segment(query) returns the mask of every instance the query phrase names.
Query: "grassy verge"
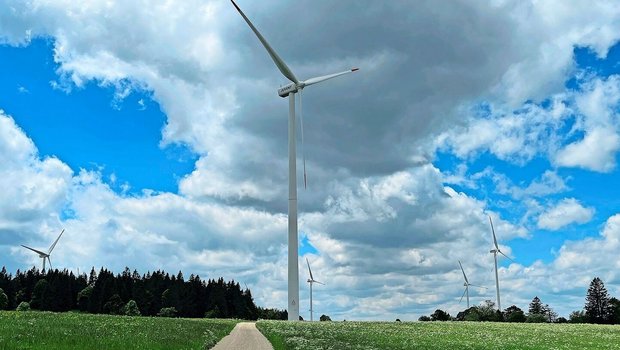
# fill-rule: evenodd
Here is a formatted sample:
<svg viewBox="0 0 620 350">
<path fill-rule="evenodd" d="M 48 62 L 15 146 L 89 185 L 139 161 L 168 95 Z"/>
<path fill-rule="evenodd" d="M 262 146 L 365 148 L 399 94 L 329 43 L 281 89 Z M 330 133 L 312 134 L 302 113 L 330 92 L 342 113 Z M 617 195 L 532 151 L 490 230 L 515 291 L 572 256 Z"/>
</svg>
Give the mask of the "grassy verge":
<svg viewBox="0 0 620 350">
<path fill-rule="evenodd" d="M 259 321 L 256 326 L 272 343 L 275 350 L 302 349 L 486 349 L 573 349 L 577 350 L 588 349 L 618 349 L 620 345 L 620 326 L 573 324 L 533 324 L 454 322 L 408 322 L 402 323 L 388 322 L 313 322 Z"/>
<path fill-rule="evenodd" d="M 209 349 L 230 332 L 238 321 L 234 320 L 194 319 L 136 317 L 70 313 L 30 312 L 0 311 L 0 349 L 111 349 Z"/>
</svg>

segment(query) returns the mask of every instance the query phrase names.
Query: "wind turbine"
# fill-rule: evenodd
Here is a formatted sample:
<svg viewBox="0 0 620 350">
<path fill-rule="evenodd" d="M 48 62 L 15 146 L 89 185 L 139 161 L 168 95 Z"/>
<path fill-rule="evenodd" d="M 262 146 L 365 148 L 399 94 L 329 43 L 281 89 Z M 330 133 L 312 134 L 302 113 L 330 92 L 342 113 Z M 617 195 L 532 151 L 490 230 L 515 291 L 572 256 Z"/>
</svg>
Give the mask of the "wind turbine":
<svg viewBox="0 0 620 350">
<path fill-rule="evenodd" d="M 277 90 L 280 97 L 289 97 L 288 142 L 289 166 L 288 241 L 288 321 L 299 321 L 299 277 L 298 254 L 297 196 L 296 165 L 295 112 L 295 94 L 299 92 L 300 96 L 300 111 L 302 102 L 301 95 L 303 88 L 315 84 L 346 74 L 354 72 L 359 68 L 354 68 L 341 72 L 308 79 L 304 81 L 299 80 L 237 5 L 234 0 L 231 0 L 232 3 L 262 44 L 279 70 L 291 82 Z M 300 113 L 302 146 L 303 149 L 303 121 Z M 304 156 L 304 186 L 306 186 L 305 160 Z"/>
<path fill-rule="evenodd" d="M 318 283 L 324 285 L 324 283 L 314 280 L 309 263 L 307 257 L 306 259 L 309 273 L 310 277 L 307 281 L 309 283 L 310 289 L 310 321 L 313 321 L 313 291 L 312 286 L 313 288 L 313 283 Z"/>
<path fill-rule="evenodd" d="M 500 292 L 499 285 L 498 273 L 497 256 L 498 253 L 502 255 L 510 260 L 514 262 L 514 260 L 509 257 L 501 251 L 498 245 L 491 217 L 489 214 L 489 219 L 492 231 L 495 249 L 490 250 L 490 251 L 494 256 L 495 270 L 496 290 L 498 310 L 502 311 L 501 310 Z"/>
<path fill-rule="evenodd" d="M 57 238 L 50 247 L 47 253 L 24 245 L 21 245 L 21 246 L 37 253 L 38 253 L 40 258 L 42 258 L 43 263 L 42 267 L 42 271 L 46 270 L 45 269 L 45 264 L 46 258 L 49 262 L 50 268 L 52 268 L 52 266 L 50 256 L 53 250 L 64 232 L 64 228 Z"/>
<path fill-rule="evenodd" d="M 462 266 L 462 265 L 459 259 L 459 265 L 463 274 L 464 280 L 465 291 L 464 292 L 460 299 L 459 303 L 461 302 L 464 296 L 466 296 L 467 302 L 467 308 L 468 310 L 470 306 L 469 297 L 469 286 L 471 286 L 479 288 L 486 289 L 486 287 L 479 286 L 471 284 L 470 284 Z"/>
</svg>

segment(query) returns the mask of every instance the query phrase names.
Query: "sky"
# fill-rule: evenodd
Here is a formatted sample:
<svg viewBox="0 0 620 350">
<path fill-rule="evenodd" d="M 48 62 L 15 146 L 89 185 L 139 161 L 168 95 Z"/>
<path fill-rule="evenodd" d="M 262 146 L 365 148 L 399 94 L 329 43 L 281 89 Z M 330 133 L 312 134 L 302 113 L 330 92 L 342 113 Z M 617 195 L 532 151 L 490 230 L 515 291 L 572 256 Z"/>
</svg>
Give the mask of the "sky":
<svg viewBox="0 0 620 350">
<path fill-rule="evenodd" d="M 454 314 L 465 308 L 460 260 L 471 283 L 488 287 L 469 290 L 472 304 L 495 299 L 492 240 L 488 217 L 492 217 L 501 250 L 514 260 L 499 257 L 502 309 L 514 304 L 525 310 L 535 295 L 563 316 L 583 308 L 588 284 L 599 276 L 612 296 L 620 297 L 620 195 L 618 161 L 620 142 L 620 3 L 613 1 L 419 1 L 415 2 L 299 1 L 237 2 L 300 80 L 357 67 L 358 72 L 306 88 L 303 95 L 304 143 L 309 188 L 299 187 L 300 280 L 301 316 L 309 318 L 306 257 L 316 279 L 326 284 L 314 286 L 314 310 L 335 320 L 414 320 L 439 308 Z M 288 83 L 229 1 L 22 1 L 0 0 L 0 263 L 11 272 L 41 265 L 39 257 L 19 245 L 47 248 L 64 228 L 65 232 L 50 258 L 54 267 L 84 271 L 105 267 L 119 273 L 126 266 L 142 273 L 157 270 L 236 280 L 249 286 L 258 306 L 286 308 L 287 278 L 287 100 L 277 96 L 277 88 Z"/>
</svg>

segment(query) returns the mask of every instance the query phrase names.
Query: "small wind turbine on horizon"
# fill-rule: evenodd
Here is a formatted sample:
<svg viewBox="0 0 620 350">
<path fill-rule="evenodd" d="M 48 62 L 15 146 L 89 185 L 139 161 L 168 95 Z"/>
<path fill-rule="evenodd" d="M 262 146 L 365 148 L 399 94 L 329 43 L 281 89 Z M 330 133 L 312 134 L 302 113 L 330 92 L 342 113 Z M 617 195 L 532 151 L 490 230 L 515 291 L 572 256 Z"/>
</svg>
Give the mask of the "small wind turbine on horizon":
<svg viewBox="0 0 620 350">
<path fill-rule="evenodd" d="M 497 302 L 498 310 L 502 311 L 501 310 L 500 292 L 499 285 L 498 271 L 497 256 L 498 253 L 509 259 L 510 261 L 514 262 L 514 260 L 509 257 L 501 251 L 498 245 L 496 237 L 494 230 L 493 224 L 490 214 L 489 219 L 492 231 L 494 247 L 496 248 L 489 251 L 494 255 L 495 270 L 496 290 Z"/>
<path fill-rule="evenodd" d="M 467 309 L 471 308 L 470 307 L 469 292 L 469 286 L 477 287 L 478 288 L 487 289 L 486 287 L 470 284 L 462 266 L 462 265 L 459 259 L 458 261 L 464 278 L 464 284 L 465 288 L 464 292 L 459 301 L 459 303 L 461 302 L 464 296 L 466 296 L 467 304 Z"/>
<path fill-rule="evenodd" d="M 313 321 L 313 283 L 318 283 L 323 285 L 325 284 L 314 279 L 311 270 L 308 259 L 306 257 L 306 260 L 308 268 L 310 278 L 306 281 L 309 283 L 310 289 L 310 321 Z"/>
<path fill-rule="evenodd" d="M 302 90 L 306 87 L 330 79 L 357 71 L 358 67 L 341 72 L 308 79 L 303 81 L 299 80 L 237 5 L 234 0 L 230 0 L 264 47 L 279 70 L 291 83 L 278 89 L 278 96 L 283 97 L 289 97 L 288 142 L 289 166 L 288 227 L 288 299 L 287 308 L 289 321 L 299 321 L 299 287 L 298 244 L 297 199 L 296 158 L 295 115 L 295 94 L 299 93 L 302 152 L 303 150 L 303 123 L 301 110 L 302 98 Z M 304 187 L 307 183 L 305 167 L 305 155 L 303 162 L 304 172 Z"/>
<path fill-rule="evenodd" d="M 42 258 L 42 271 L 46 270 L 45 269 L 46 259 L 48 260 L 51 270 L 52 266 L 50 256 L 53 250 L 61 237 L 65 230 L 63 229 L 57 238 L 50 247 L 48 251 L 46 252 L 41 251 L 24 245 L 20 245 L 23 247 L 39 254 L 39 257 Z"/>
</svg>

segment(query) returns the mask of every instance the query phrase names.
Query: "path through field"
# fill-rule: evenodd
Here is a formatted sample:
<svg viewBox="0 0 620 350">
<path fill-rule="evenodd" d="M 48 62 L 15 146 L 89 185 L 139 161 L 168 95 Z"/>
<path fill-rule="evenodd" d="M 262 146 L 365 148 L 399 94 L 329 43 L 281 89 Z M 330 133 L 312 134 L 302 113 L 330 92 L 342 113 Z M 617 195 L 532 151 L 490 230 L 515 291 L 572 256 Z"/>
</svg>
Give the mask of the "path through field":
<svg viewBox="0 0 620 350">
<path fill-rule="evenodd" d="M 231 333 L 216 344 L 213 350 L 247 350 L 273 350 L 273 348 L 269 342 L 258 330 L 253 322 L 243 322 L 237 324 Z"/>
</svg>

